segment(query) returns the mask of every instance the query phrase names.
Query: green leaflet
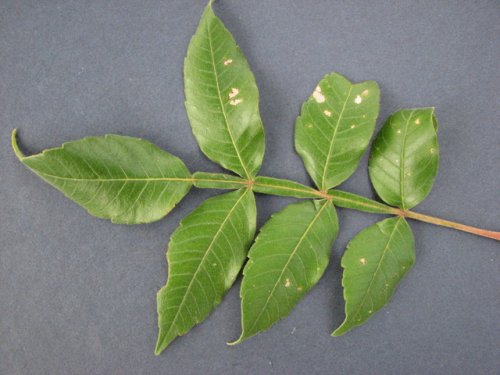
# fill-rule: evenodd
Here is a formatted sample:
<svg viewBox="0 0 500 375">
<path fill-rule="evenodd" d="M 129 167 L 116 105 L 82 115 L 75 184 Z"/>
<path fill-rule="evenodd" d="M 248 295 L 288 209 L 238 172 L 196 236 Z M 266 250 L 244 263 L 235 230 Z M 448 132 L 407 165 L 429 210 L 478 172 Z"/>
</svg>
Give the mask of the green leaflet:
<svg viewBox="0 0 500 375">
<path fill-rule="evenodd" d="M 438 170 L 439 151 L 436 131 L 438 127 L 433 108 L 423 108 L 421 109 L 407 109 L 396 112 L 390 116 L 378 134 L 373 144 L 369 164 L 369 174 L 373 185 L 380 198 L 389 204 L 405 209 L 409 209 L 417 205 L 427 196 L 431 189 Z"/>
<path fill-rule="evenodd" d="M 300 198 L 319 198 L 319 192 L 312 188 L 290 180 L 261 176 L 257 176 L 253 185 L 253 190 L 259 193 Z"/>
<path fill-rule="evenodd" d="M 159 333 L 155 353 L 160 354 L 177 336 L 184 335 L 196 324 L 205 319 L 208 315 L 220 302 L 223 296 L 233 283 L 242 266 L 255 233 L 256 221 L 256 211 L 254 195 L 249 189 L 242 189 L 208 199 L 181 221 L 180 225 L 172 235 L 167 251 L 168 265 L 168 283 L 158 292 L 157 301 Z"/>
<path fill-rule="evenodd" d="M 196 187 L 201 188 L 226 189 L 238 189 L 247 185 L 248 185 L 247 181 L 237 176 L 222 174 L 214 173 L 198 172 L 193 173 L 193 183 Z"/>
<path fill-rule="evenodd" d="M 322 275 L 328 263 L 333 242 L 336 237 L 338 229 L 337 216 L 333 205 L 330 201 L 323 200 L 319 201 L 306 201 L 290 205 L 272 217 L 263 227 L 249 252 L 249 259 L 243 271 L 244 276 L 241 288 L 242 330 L 241 336 L 234 344 L 239 343 L 252 336 L 267 329 L 280 319 L 286 316 L 304 295 L 315 285 Z"/>
<path fill-rule="evenodd" d="M 309 174 L 320 190 L 325 191 L 338 185 L 344 181 L 355 171 L 372 135 L 379 109 L 379 89 L 377 83 L 373 81 L 368 81 L 357 84 L 353 84 L 338 73 L 333 73 L 324 77 L 319 83 L 311 96 L 303 105 L 295 126 L 295 147 L 298 153 L 302 158 Z"/>
<path fill-rule="evenodd" d="M 207 157 L 241 176 L 249 179 L 256 175 L 261 165 L 264 153 L 264 133 L 258 106 L 258 91 L 254 77 L 244 56 L 230 33 L 215 15 L 209 3 L 202 16 L 198 28 L 189 45 L 184 65 L 184 77 L 186 101 L 186 108 L 194 135 L 201 149 Z"/>
<path fill-rule="evenodd" d="M 64 143 L 61 147 L 46 150 L 39 154 L 28 156 L 23 155 L 17 144 L 15 129 L 12 134 L 12 146 L 19 160 L 44 180 L 62 192 L 69 198 L 86 209 L 90 214 L 100 218 L 110 219 L 115 223 L 133 224 L 153 222 L 162 218 L 186 195 L 192 184 L 190 173 L 182 161 L 178 158 L 147 141 L 141 139 L 117 135 L 108 135 L 101 137 L 90 137 L 75 141 Z"/>
<path fill-rule="evenodd" d="M 365 229 L 359 233 L 350 241 L 344 254 L 341 263 L 344 270 L 342 283 L 344 288 L 345 309 L 346 317 L 342 325 L 333 332 L 332 336 L 340 336 L 355 327 L 361 325 L 388 302 L 399 282 L 414 263 L 415 258 L 413 234 L 410 227 L 404 218 L 394 217 L 379 222 Z"/>
</svg>

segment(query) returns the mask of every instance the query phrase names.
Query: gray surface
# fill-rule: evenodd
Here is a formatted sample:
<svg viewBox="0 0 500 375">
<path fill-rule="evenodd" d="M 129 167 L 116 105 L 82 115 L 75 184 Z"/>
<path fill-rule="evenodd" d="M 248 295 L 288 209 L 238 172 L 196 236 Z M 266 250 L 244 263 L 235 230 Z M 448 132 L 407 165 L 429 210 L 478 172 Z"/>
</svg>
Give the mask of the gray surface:
<svg viewBox="0 0 500 375">
<path fill-rule="evenodd" d="M 205 1 L 0 1 L 0 237 L 0 374 L 294 374 L 317 373 L 367 374 L 500 374 L 499 275 L 499 247 L 497 242 L 412 221 L 417 247 L 417 262 L 388 307 L 376 315 L 366 325 L 339 339 L 328 335 L 343 319 L 339 258 L 349 238 L 379 217 L 340 209 L 341 232 L 334 246 L 331 265 L 321 281 L 289 317 L 271 330 L 234 348 L 224 344 L 239 335 L 238 287 L 233 288 L 218 309 L 203 323 L 157 358 L 153 354 L 156 335 L 155 293 L 166 280 L 165 245 L 180 219 L 214 191 L 195 190 L 165 219 L 152 225 L 122 226 L 94 218 L 17 163 L 9 145 L 10 129 L 19 127 L 22 145 L 31 153 L 88 135 L 100 135 L 111 132 L 147 138 L 183 158 L 192 170 L 219 170 L 197 150 L 183 107 L 182 66 L 187 44 L 196 26 Z M 416 210 L 492 229 L 500 225 L 500 141 L 499 112 L 500 6 L 498 1 L 268 1 L 219 1 L 214 8 L 241 44 L 255 73 L 261 94 L 261 111 L 266 130 L 267 151 L 262 174 L 309 181 L 293 147 L 293 125 L 301 104 L 323 75 L 335 69 L 355 81 L 375 78 L 382 89 L 382 108 L 378 127 L 389 113 L 402 107 L 435 106 L 440 123 L 441 167 L 433 192 Z M 342 188 L 372 197 L 364 159 L 359 170 Z M 259 223 L 293 199 L 259 196 Z"/>
</svg>

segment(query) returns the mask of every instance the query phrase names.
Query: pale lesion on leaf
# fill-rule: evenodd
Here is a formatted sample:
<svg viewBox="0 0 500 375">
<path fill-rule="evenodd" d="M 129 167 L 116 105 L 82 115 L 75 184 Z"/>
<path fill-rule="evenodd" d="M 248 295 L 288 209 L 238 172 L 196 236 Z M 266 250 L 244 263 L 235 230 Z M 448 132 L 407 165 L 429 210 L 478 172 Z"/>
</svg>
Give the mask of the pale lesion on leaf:
<svg viewBox="0 0 500 375">
<path fill-rule="evenodd" d="M 317 85 L 312 95 L 312 97 L 317 101 L 315 102 L 321 103 L 325 102 L 326 99 L 323 93 L 322 92 L 321 87 L 318 85 Z"/>
<path fill-rule="evenodd" d="M 239 95 L 240 91 L 238 88 L 232 88 L 228 95 L 229 100 L 229 104 L 235 106 L 241 103 L 244 100 L 241 98 L 235 98 Z"/>
</svg>

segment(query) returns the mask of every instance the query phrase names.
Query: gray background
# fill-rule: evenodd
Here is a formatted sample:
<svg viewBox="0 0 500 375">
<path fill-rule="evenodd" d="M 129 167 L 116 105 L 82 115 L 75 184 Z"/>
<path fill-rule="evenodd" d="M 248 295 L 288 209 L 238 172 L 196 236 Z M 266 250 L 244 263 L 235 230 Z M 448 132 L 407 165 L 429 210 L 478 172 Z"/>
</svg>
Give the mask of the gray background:
<svg viewBox="0 0 500 375">
<path fill-rule="evenodd" d="M 180 219 L 215 191 L 194 190 L 167 218 L 151 225 L 120 226 L 92 217 L 23 167 L 15 158 L 9 146 L 10 130 L 18 126 L 23 147 L 31 153 L 88 135 L 115 133 L 147 138 L 184 159 L 191 170 L 220 171 L 198 151 L 183 106 L 182 64 L 187 46 L 206 1 L 0 1 L 0 213 L 0 374 L 295 374 L 318 373 L 367 374 L 500 374 L 499 273 L 499 242 L 413 221 L 418 261 L 389 304 L 366 325 L 338 339 L 328 334 L 343 321 L 340 257 L 350 237 L 381 217 L 339 209 L 341 231 L 333 249 L 331 264 L 322 280 L 288 317 L 271 330 L 233 348 L 224 344 L 239 335 L 238 283 L 210 317 L 158 357 L 152 355 L 156 337 L 155 293 L 166 281 L 165 245 Z M 378 128 L 389 113 L 404 107 L 435 106 L 440 125 L 441 164 L 434 190 L 416 210 L 488 228 L 500 230 L 500 138 L 499 115 L 500 3 L 496 1 L 265 1 L 223 0 L 216 3 L 215 10 L 235 36 L 247 56 L 260 89 L 267 148 L 262 174 L 310 182 L 293 147 L 293 125 L 301 104 L 324 74 L 336 70 L 355 81 L 377 79 L 383 92 Z M 365 156 L 359 170 L 341 188 L 373 197 L 367 176 Z M 293 199 L 258 196 L 259 224 Z"/>
</svg>

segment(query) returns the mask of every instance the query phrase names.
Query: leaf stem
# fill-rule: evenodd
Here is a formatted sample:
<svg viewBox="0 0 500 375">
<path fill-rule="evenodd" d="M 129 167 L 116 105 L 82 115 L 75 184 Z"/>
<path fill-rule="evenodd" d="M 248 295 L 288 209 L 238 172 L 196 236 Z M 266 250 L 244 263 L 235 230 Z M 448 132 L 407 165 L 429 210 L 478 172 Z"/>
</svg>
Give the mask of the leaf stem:
<svg viewBox="0 0 500 375">
<path fill-rule="evenodd" d="M 192 177 L 194 182 L 198 181 L 207 183 L 202 188 L 216 188 L 220 189 L 222 184 L 227 184 L 229 189 L 233 188 L 230 184 L 240 184 L 252 189 L 256 192 L 280 196 L 290 196 L 298 198 L 317 198 L 331 200 L 336 206 L 371 213 L 395 215 L 436 225 L 450 228 L 484 237 L 500 241 L 500 232 L 487 230 L 447 220 L 434 217 L 416 212 L 389 206 L 383 203 L 352 193 L 334 189 L 327 192 L 303 185 L 294 181 L 276 178 L 264 177 L 258 176 L 257 181 L 243 179 L 239 180 L 207 179 L 199 179 Z M 211 186 L 211 182 L 217 183 Z M 213 177 L 219 174 L 212 174 Z"/>
<path fill-rule="evenodd" d="M 469 233 L 488 238 L 498 240 L 500 241 L 500 232 L 492 231 L 470 226 L 455 222 L 423 214 L 417 212 L 401 210 L 397 209 L 397 215 L 408 218 L 432 224 L 436 225 L 450 228 Z"/>
</svg>

